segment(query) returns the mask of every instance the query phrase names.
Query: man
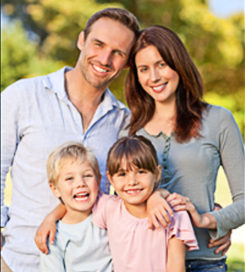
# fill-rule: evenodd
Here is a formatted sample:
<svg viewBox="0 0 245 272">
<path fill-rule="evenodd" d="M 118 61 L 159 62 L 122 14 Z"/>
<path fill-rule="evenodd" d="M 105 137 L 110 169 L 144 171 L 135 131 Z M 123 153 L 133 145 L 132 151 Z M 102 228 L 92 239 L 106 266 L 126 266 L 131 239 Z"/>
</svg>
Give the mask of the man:
<svg viewBox="0 0 245 272">
<path fill-rule="evenodd" d="M 1 203 L 1 227 L 5 227 L 3 234 L 5 241 L 2 249 L 1 270 L 20 272 L 32 272 L 39 271 L 39 252 L 34 242 L 35 231 L 46 215 L 59 203 L 49 190 L 46 172 L 46 162 L 49 154 L 53 148 L 66 141 L 73 140 L 82 142 L 84 146 L 90 146 L 97 156 L 102 174 L 101 188 L 104 192 L 108 192 L 105 170 L 106 156 L 110 147 L 117 139 L 120 129 L 124 126 L 125 120 L 129 115 L 127 108 L 114 97 L 107 87 L 113 79 L 118 76 L 127 63 L 131 48 L 139 30 L 139 25 L 136 18 L 126 10 L 113 8 L 109 8 L 98 12 L 90 18 L 84 30 L 79 36 L 77 45 L 81 53 L 74 69 L 66 67 L 50 75 L 21 80 L 8 87 L 2 94 L 1 161 L 1 186 L 2 190 Z M 13 194 L 10 208 L 5 207 L 3 203 L 3 191 L 6 175 L 11 165 L 12 167 Z"/>
</svg>

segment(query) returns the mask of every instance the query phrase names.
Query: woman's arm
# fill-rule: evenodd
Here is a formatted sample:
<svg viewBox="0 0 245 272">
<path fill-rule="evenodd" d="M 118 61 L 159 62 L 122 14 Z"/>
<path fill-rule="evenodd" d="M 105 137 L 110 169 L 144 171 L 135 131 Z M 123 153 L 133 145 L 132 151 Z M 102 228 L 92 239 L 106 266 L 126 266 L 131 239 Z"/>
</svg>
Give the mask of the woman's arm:
<svg viewBox="0 0 245 272">
<path fill-rule="evenodd" d="M 47 238 L 49 235 L 49 243 L 53 246 L 55 238 L 56 230 L 56 221 L 62 218 L 66 213 L 66 209 L 65 205 L 61 204 L 59 204 L 52 212 L 47 215 L 38 229 L 35 236 L 35 242 L 37 246 L 42 253 L 48 254 Z"/>
<path fill-rule="evenodd" d="M 185 272 L 185 258 L 186 248 L 184 242 L 174 237 L 169 240 L 168 244 L 167 263 L 167 272 Z"/>
</svg>

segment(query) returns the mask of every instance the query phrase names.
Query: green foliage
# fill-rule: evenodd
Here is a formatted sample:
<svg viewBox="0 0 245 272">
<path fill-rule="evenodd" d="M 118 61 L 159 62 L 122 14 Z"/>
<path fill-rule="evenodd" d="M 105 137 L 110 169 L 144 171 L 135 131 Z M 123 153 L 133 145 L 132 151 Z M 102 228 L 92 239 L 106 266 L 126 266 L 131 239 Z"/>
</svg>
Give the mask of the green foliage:
<svg viewBox="0 0 245 272">
<path fill-rule="evenodd" d="M 16 25 L 12 25 L 8 26 L 8 30 L 6 29 L 2 30 L 1 47 L 1 92 L 5 88 L 10 84 L 17 80 L 22 78 L 29 74 L 29 67 L 32 59 L 35 55 L 37 51 L 37 45 L 27 40 L 26 33 L 22 28 L 19 21 Z"/>
<path fill-rule="evenodd" d="M 34 42 L 27 39 L 27 32 L 23 28 L 21 23 L 18 21 L 14 23 L 13 22 L 6 28 L 2 29 L 1 50 L 1 91 L 14 82 L 22 78 L 35 76 L 48 73 L 58 69 L 64 65 L 63 63 L 59 62 L 54 62 L 48 57 L 41 57 L 38 53 L 38 46 L 37 42 Z"/>
</svg>

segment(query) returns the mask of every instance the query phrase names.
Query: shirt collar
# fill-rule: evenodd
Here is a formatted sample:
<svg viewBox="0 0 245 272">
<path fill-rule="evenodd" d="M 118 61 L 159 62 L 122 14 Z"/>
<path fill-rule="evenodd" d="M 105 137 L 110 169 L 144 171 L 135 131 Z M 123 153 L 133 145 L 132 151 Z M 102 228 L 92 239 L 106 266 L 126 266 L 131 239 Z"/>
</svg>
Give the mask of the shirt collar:
<svg viewBox="0 0 245 272">
<path fill-rule="evenodd" d="M 65 66 L 61 69 L 55 72 L 51 73 L 45 77 L 43 81 L 44 87 L 52 91 L 57 94 L 59 98 L 65 101 L 69 99 L 68 98 L 65 88 L 65 73 L 73 68 Z M 122 109 L 126 109 L 126 106 L 115 98 L 115 97 L 108 88 L 107 88 L 103 96 L 103 99 L 100 105 L 103 108 L 107 110 L 111 109 L 114 107 Z"/>
</svg>

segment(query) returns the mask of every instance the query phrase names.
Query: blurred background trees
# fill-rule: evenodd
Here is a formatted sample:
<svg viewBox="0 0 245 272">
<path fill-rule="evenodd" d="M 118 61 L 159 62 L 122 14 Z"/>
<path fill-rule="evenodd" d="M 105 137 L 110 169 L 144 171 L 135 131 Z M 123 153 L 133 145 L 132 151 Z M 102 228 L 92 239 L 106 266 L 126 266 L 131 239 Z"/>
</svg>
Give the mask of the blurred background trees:
<svg viewBox="0 0 245 272">
<path fill-rule="evenodd" d="M 210 103 L 224 106 L 232 111 L 244 136 L 244 16 L 241 12 L 226 19 L 221 19 L 214 16 L 210 11 L 206 0 L 123 0 L 119 1 L 103 0 L 64 0 L 60 1 L 52 0 L 2 0 L 2 11 L 12 20 L 2 28 L 1 51 L 2 55 L 1 66 L 2 79 L 1 84 L 1 91 L 8 85 L 21 78 L 45 74 L 58 69 L 65 65 L 74 66 L 79 54 L 76 44 L 78 35 L 85 25 L 88 18 L 98 10 L 112 6 L 125 8 L 134 13 L 139 20 L 142 28 L 155 24 L 159 24 L 169 27 L 179 35 L 200 71 L 203 77 L 205 86 L 205 100 Z M 123 93 L 123 87 L 126 74 L 126 70 L 109 86 L 118 99 L 124 102 Z"/>
</svg>

